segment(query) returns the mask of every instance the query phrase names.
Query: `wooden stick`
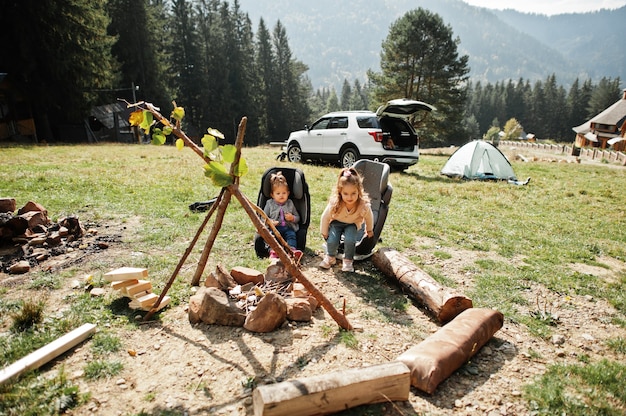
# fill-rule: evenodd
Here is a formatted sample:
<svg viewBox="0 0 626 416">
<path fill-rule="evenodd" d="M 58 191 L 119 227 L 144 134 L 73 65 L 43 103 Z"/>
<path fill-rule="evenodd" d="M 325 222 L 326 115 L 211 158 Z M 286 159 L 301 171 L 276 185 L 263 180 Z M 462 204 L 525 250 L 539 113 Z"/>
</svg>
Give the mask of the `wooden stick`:
<svg viewBox="0 0 626 416">
<path fill-rule="evenodd" d="M 206 244 L 203 250 L 191 283 L 193 287 L 199 285 L 200 280 L 203 273 L 215 240 L 222 225 L 224 216 L 231 199 L 231 194 L 228 187 L 224 189 L 223 198 L 219 200 L 217 215 Z M 239 164 L 241 155 L 241 148 L 243 144 L 243 139 L 245 135 L 245 130 L 247 123 L 247 118 L 243 117 L 238 127 L 238 134 L 235 142 L 236 152 L 234 160 L 230 167 L 230 174 L 233 179 L 234 184 L 238 185 L 239 181 L 239 177 L 234 175 L 235 167 Z"/>
<path fill-rule="evenodd" d="M 206 264 L 216 238 L 222 226 L 224 216 L 231 199 L 231 194 L 228 188 L 225 189 L 219 200 L 214 204 L 218 205 L 217 214 L 206 243 L 200 258 L 191 282 L 192 286 L 198 286 L 202 275 L 206 266 Z"/>
<path fill-rule="evenodd" d="M 195 235 L 176 267 L 162 291 L 159 297 L 148 313 L 144 316 L 143 321 L 148 321 L 153 314 L 157 311 L 159 305 L 175 280 L 183 265 L 193 249 L 210 218 L 217 209 L 217 205 L 213 204 L 211 207 L 202 223 L 198 229 Z M 225 191 L 224 187 L 217 198 L 220 199 Z"/>
<path fill-rule="evenodd" d="M 30 354 L 5 368 L 0 371 L 0 385 L 12 378 L 32 369 L 37 368 L 67 351 L 71 348 L 77 345 L 95 333 L 96 327 L 94 324 L 85 324 L 80 327 L 72 331 Z"/>
</svg>

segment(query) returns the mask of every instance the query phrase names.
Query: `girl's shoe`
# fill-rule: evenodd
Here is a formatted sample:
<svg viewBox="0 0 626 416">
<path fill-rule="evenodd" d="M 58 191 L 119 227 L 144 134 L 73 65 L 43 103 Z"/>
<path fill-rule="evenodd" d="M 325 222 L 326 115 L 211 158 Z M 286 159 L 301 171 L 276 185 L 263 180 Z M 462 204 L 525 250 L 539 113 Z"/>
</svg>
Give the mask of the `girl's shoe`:
<svg viewBox="0 0 626 416">
<path fill-rule="evenodd" d="M 347 272 L 354 272 L 353 261 L 354 260 L 343 259 L 342 267 L 342 271 Z"/>
<path fill-rule="evenodd" d="M 336 264 L 336 260 L 335 257 L 332 257 L 328 255 L 325 255 L 324 259 L 320 262 L 319 267 L 324 269 L 328 269 L 332 267 L 332 266 Z"/>
</svg>

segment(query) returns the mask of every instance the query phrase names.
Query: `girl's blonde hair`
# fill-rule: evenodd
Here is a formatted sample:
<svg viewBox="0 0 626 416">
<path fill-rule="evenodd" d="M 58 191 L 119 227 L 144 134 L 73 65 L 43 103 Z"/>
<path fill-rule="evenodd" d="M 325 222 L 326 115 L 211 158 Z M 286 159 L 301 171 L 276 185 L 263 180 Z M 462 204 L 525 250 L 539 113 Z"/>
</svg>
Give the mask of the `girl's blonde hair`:
<svg viewBox="0 0 626 416">
<path fill-rule="evenodd" d="M 279 172 L 271 174 L 270 179 L 271 190 L 273 193 L 275 189 L 279 187 L 285 187 L 289 190 L 288 182 L 287 184 L 287 180 L 285 177 L 282 173 L 282 171 L 279 171 Z"/>
<path fill-rule="evenodd" d="M 333 189 L 331 194 L 329 203 L 331 207 L 331 212 L 336 215 L 342 204 L 341 191 L 346 184 L 354 185 L 357 189 L 358 193 L 357 207 L 361 202 L 368 203 L 370 198 L 364 190 L 361 176 L 359 174 L 354 168 L 342 168 L 339 174 L 336 186 Z"/>
</svg>

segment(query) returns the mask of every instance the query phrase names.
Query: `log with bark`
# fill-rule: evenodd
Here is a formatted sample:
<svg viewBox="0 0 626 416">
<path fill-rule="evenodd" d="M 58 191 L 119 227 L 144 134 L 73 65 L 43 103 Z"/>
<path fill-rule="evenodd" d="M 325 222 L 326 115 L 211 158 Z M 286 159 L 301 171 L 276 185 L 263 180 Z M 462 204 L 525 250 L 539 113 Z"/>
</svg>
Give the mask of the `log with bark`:
<svg viewBox="0 0 626 416">
<path fill-rule="evenodd" d="M 290 416 L 327 415 L 358 406 L 368 404 L 408 400 L 410 388 L 410 376 L 408 366 L 398 361 L 368 367 L 348 369 L 327 374 L 286 381 L 280 383 L 258 386 L 253 393 L 254 416 Z"/>
<path fill-rule="evenodd" d="M 396 279 L 399 284 L 408 294 L 412 298 L 417 301 L 431 311 L 439 322 L 444 323 L 449 321 L 463 311 L 473 306 L 472 300 L 450 288 L 444 287 L 408 259 L 394 249 L 382 248 L 373 253 L 372 263 L 388 277 Z"/>
</svg>

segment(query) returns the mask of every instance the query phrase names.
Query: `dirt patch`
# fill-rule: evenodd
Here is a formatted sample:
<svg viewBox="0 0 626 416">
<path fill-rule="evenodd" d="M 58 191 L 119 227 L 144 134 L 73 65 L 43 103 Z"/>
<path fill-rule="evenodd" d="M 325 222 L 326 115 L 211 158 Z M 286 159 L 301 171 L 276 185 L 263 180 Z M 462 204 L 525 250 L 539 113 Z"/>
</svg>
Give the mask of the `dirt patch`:
<svg viewBox="0 0 626 416">
<path fill-rule="evenodd" d="M 161 314 L 161 321 L 142 324 L 133 329 L 114 329 L 124 346 L 112 359 L 120 361 L 124 367 L 122 373 L 113 379 L 89 381 L 84 378 L 84 366 L 94 358 L 89 341 L 42 368 L 44 376 L 56 374 L 61 365 L 83 392 L 91 392 L 91 402 L 71 411 L 74 415 L 158 413 L 167 410 L 180 414 L 252 415 L 252 390 L 253 386 L 388 362 L 441 328 L 419 305 L 413 304 L 404 311 L 384 307 L 369 295 L 373 285 L 381 285 L 384 295 L 397 296 L 401 291 L 393 282 L 376 280 L 377 273 L 370 261 L 356 262 L 356 272 L 324 271 L 317 268 L 321 253 L 307 252 L 302 260 L 302 271 L 340 310 L 345 301 L 347 317 L 351 324 L 362 329 L 354 334 L 359 344 L 349 347 L 342 341 L 335 322 L 322 308 L 318 308 L 311 323 L 288 322 L 274 332 L 263 334 L 249 332 L 242 328 L 189 324 L 186 304 L 165 309 Z M 616 311 L 602 300 L 583 296 L 565 296 L 535 285 L 522 294 L 528 299 L 528 312 L 536 308 L 536 303 L 549 308 L 560 320 L 554 331 L 559 337 L 553 342 L 531 336 L 525 328 L 506 318 L 504 326 L 470 362 L 441 384 L 433 395 L 426 395 L 412 388 L 409 401 L 385 405 L 381 415 L 433 414 L 441 415 L 464 414 L 518 415 L 530 412 L 522 397 L 524 385 L 543 373 L 548 365 L 555 363 L 576 363 L 581 355 L 588 355 L 592 362 L 604 358 L 619 360 L 606 346 L 605 339 L 626 336 L 625 330 L 610 323 Z M 425 266 L 438 268 L 462 290 L 469 290 L 474 284 L 471 267 L 478 258 L 506 261 L 493 253 L 450 250 L 447 256 L 436 256 L 433 252 L 443 250 L 425 237 L 416 242 L 421 251 L 402 253 L 408 257 L 419 257 Z M 108 249 L 70 254 L 54 260 L 57 269 L 72 265 L 88 272 L 91 264 L 106 264 L 106 259 L 126 251 L 122 243 L 129 229 L 115 224 L 97 224 L 97 235 L 109 241 Z M 18 278 L 0 273 L 0 284 L 5 292 L 3 298 L 22 298 L 30 293 L 24 286 L 34 271 Z M 62 288 L 51 292 L 47 314 L 59 314 L 65 307 L 63 300 L 68 294 L 84 288 L 74 288 L 68 278 Z M 609 280 L 626 270 L 626 265 L 613 261 L 608 268 L 576 265 L 582 271 Z M 119 295 L 109 289 L 108 298 L 112 304 L 118 301 Z"/>
</svg>

